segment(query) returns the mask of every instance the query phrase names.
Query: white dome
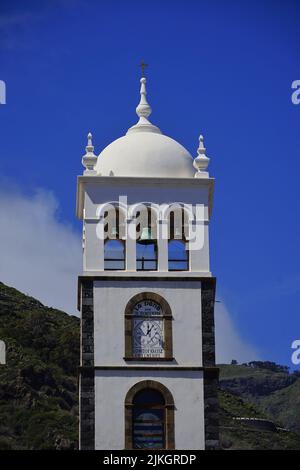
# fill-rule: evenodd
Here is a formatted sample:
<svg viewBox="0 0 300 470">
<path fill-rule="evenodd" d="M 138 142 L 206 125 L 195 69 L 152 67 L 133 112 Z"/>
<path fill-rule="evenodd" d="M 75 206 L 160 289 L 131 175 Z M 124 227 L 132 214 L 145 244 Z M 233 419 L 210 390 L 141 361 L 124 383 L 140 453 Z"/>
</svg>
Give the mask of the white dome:
<svg viewBox="0 0 300 470">
<path fill-rule="evenodd" d="M 82 158 L 82 163 L 85 168 L 84 174 L 89 175 L 137 177 L 187 178 L 208 178 L 209 174 L 206 170 L 210 160 L 205 154 L 205 148 L 202 134 L 199 139 L 198 155 L 194 160 L 191 155 L 183 146 L 173 139 L 162 134 L 159 128 L 151 123 L 148 118 L 152 111 L 146 97 L 146 78 L 142 77 L 140 81 L 141 85 L 140 92 L 141 98 L 136 110 L 139 120 L 134 126 L 130 127 L 126 134 L 113 142 L 104 149 L 98 157 L 94 154 L 94 147 L 92 143 L 92 135 L 88 133 L 88 144 L 86 148 L 86 153 Z"/>
<path fill-rule="evenodd" d="M 162 134 L 159 128 L 152 124 L 148 119 L 152 111 L 150 106 L 146 98 L 146 77 L 141 77 L 140 102 L 135 110 L 140 120 L 127 131 L 126 135 L 113 142 L 102 151 L 97 159 L 97 162 L 94 168 L 97 174 L 104 176 L 124 176 L 186 178 L 193 177 L 195 173 L 193 166 L 193 159 L 189 152 L 181 145 L 174 140 Z M 87 151 L 91 149 L 89 146 Z"/>
<path fill-rule="evenodd" d="M 194 177 L 193 160 L 189 152 L 181 145 L 171 138 L 159 133 L 146 131 L 130 132 L 124 136 L 116 140 L 106 147 L 99 155 L 95 169 L 97 173 L 106 176 L 129 176 L 152 177 L 177 177 L 181 178 L 190 177 Z"/>
</svg>

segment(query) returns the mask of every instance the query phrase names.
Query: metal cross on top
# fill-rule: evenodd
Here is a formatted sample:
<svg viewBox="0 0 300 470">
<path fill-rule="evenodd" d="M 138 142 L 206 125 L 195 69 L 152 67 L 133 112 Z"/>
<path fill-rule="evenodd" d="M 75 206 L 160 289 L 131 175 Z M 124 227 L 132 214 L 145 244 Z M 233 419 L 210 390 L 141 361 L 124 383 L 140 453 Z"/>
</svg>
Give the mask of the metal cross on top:
<svg viewBox="0 0 300 470">
<path fill-rule="evenodd" d="M 148 67 L 148 63 L 147 65 L 142 59 L 142 61 L 140 65 L 142 73 L 142 77 L 145 77 L 145 68 Z"/>
</svg>

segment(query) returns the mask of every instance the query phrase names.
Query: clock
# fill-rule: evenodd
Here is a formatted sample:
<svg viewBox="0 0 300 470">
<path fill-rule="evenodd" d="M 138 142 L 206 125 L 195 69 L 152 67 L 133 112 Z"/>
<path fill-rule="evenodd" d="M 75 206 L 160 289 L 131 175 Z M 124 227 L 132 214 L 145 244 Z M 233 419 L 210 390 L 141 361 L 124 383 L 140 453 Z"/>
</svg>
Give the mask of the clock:
<svg viewBox="0 0 300 470">
<path fill-rule="evenodd" d="M 136 357 L 164 357 L 164 331 L 162 313 L 162 308 L 158 303 L 151 300 L 143 300 L 135 305 L 133 309 L 133 355 Z"/>
</svg>

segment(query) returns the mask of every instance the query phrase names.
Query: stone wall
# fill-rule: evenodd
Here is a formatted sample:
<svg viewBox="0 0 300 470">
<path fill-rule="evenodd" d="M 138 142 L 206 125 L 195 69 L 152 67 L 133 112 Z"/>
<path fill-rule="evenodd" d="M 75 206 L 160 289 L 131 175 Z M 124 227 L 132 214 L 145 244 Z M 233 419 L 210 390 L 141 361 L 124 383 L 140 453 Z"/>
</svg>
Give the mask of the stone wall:
<svg viewBox="0 0 300 470">
<path fill-rule="evenodd" d="M 215 291 L 215 278 L 208 278 L 207 280 L 203 280 L 201 284 L 202 288 L 202 340 L 203 356 L 204 378 L 204 405 L 205 427 L 205 448 L 209 450 L 219 449 L 219 414 L 218 391 L 218 385 L 219 369 L 215 365 L 215 338 L 214 315 Z"/>
<path fill-rule="evenodd" d="M 80 379 L 80 450 L 95 449 L 95 398 L 94 375 L 94 317 L 93 294 L 93 281 L 83 281 L 81 285 L 81 356 Z"/>
</svg>

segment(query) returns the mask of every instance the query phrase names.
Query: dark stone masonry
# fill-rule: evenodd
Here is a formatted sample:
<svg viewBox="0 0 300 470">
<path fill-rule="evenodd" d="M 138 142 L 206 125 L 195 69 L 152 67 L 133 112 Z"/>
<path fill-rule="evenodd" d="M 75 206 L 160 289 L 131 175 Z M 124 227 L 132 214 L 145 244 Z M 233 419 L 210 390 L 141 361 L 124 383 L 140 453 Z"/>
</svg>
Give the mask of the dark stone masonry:
<svg viewBox="0 0 300 470">
<path fill-rule="evenodd" d="M 93 295 L 93 281 L 82 281 L 81 286 L 81 352 L 80 383 L 80 406 L 81 410 L 80 423 L 80 448 L 83 450 L 91 450 L 95 448 L 95 416 L 94 373 L 94 318 Z"/>
<path fill-rule="evenodd" d="M 219 448 L 219 414 L 218 391 L 218 383 L 219 369 L 215 365 L 215 336 L 214 315 L 215 293 L 215 288 L 216 282 L 215 278 L 209 278 L 206 280 L 202 280 L 201 287 L 202 327 L 202 342 L 203 356 L 204 378 L 204 404 L 205 426 L 205 449 L 212 450 Z"/>
</svg>

